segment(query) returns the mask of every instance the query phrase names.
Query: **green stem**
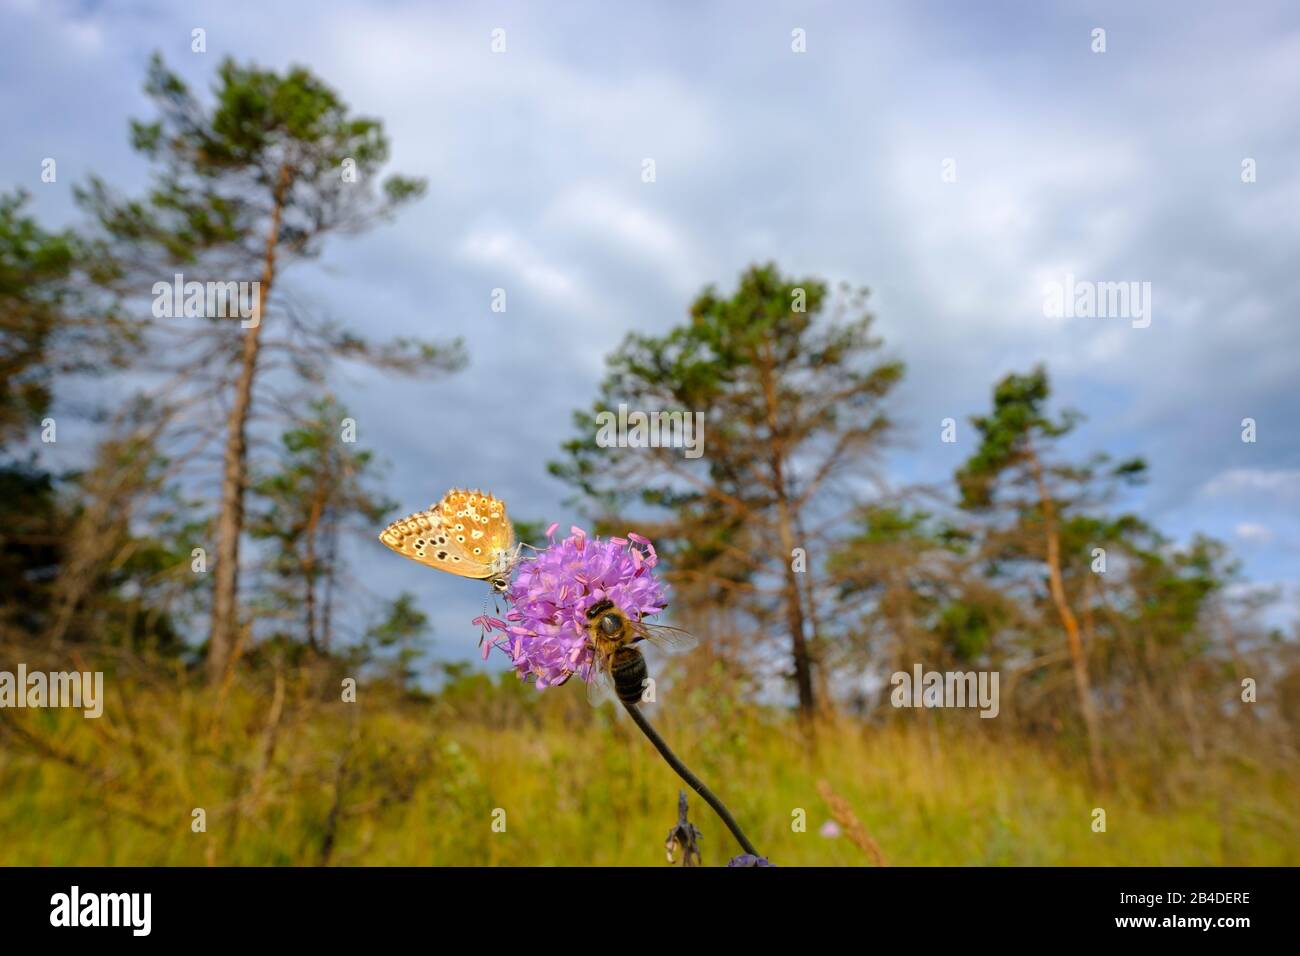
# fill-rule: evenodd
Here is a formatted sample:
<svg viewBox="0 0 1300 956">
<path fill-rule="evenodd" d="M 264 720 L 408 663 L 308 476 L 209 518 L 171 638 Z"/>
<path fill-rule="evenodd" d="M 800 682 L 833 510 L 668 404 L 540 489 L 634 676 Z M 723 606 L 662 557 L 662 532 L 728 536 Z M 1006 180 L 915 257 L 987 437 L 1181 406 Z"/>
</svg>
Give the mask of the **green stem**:
<svg viewBox="0 0 1300 956">
<path fill-rule="evenodd" d="M 721 819 L 744 850 L 754 856 L 761 856 L 743 832 L 725 805 L 673 752 L 651 724 L 635 703 L 624 703 L 624 707 L 638 726 L 674 771 L 694 790 L 704 799 Z"/>
</svg>

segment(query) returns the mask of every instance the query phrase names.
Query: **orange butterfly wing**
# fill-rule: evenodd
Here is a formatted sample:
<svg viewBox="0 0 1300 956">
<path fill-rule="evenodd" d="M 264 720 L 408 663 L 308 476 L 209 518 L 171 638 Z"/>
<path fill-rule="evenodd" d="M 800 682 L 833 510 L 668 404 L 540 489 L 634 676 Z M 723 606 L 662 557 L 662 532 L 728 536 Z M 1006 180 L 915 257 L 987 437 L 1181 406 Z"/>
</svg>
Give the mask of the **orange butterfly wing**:
<svg viewBox="0 0 1300 956">
<path fill-rule="evenodd" d="M 429 567 L 466 578 L 486 579 L 507 571 L 515 550 L 515 536 L 502 501 L 489 493 L 453 489 L 427 511 L 418 512 L 390 524 L 379 536 L 382 543 L 403 556 Z"/>
</svg>

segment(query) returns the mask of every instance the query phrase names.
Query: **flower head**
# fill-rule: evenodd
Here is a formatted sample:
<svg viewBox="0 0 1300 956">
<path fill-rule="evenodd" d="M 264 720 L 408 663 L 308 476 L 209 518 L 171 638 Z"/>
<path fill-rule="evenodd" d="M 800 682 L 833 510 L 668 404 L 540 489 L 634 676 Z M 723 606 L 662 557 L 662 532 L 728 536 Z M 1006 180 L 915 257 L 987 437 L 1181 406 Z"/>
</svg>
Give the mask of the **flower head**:
<svg viewBox="0 0 1300 956">
<path fill-rule="evenodd" d="M 771 867 L 776 866 L 764 857 L 748 854 L 744 854 L 732 858 L 727 864 L 727 867 Z"/>
<path fill-rule="evenodd" d="M 490 630 L 505 631 L 490 644 L 508 653 L 520 678 L 533 677 L 540 688 L 562 684 L 575 674 L 590 681 L 593 653 L 586 635 L 586 611 L 596 602 L 607 598 L 637 620 L 659 612 L 665 608 L 664 588 L 652 573 L 658 558 L 650 541 L 636 534 L 600 541 L 574 526 L 569 537 L 556 543 L 553 524 L 547 533 L 552 543 L 534 557 L 521 562 L 504 597 L 510 606 L 505 622 L 484 618 L 479 621 Z"/>
</svg>

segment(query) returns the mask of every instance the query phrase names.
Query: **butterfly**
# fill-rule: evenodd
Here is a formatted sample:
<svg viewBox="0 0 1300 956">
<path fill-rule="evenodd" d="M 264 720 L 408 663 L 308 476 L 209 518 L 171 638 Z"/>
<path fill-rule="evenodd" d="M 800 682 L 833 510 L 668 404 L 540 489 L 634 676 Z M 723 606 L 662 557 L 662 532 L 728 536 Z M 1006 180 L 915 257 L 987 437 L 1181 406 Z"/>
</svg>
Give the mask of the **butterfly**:
<svg viewBox="0 0 1300 956">
<path fill-rule="evenodd" d="M 382 543 L 403 556 L 427 566 L 463 577 L 488 581 L 496 592 L 504 592 L 508 587 L 510 574 L 518 562 L 521 546 L 516 541 L 513 527 L 507 516 L 505 503 L 489 493 L 454 489 L 426 511 L 418 512 L 391 524 L 378 536 Z"/>
</svg>

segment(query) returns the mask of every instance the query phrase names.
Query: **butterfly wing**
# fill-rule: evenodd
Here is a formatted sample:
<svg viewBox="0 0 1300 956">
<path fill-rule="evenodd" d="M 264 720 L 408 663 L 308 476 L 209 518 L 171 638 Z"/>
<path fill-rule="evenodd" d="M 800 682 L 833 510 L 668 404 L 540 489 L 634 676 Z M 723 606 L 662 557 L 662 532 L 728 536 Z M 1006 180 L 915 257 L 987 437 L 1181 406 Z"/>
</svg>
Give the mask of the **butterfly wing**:
<svg viewBox="0 0 1300 956">
<path fill-rule="evenodd" d="M 389 525 L 379 536 L 382 543 L 399 554 L 426 566 L 468 578 L 483 579 L 492 575 L 493 569 L 489 563 L 472 556 L 456 539 L 457 534 L 447 527 L 441 514 L 434 510 L 412 514 Z"/>
<path fill-rule="evenodd" d="M 516 543 L 513 527 L 507 516 L 505 503 L 489 493 L 453 489 L 446 494 L 440 502 L 431 509 L 440 515 L 444 526 L 448 529 L 447 541 L 463 550 L 465 560 L 483 563 L 499 568 L 503 556 L 513 557 Z"/>
<path fill-rule="evenodd" d="M 418 512 L 391 524 L 380 534 L 381 542 L 403 556 L 422 564 L 466 578 L 487 579 L 501 573 L 513 558 L 515 543 L 513 528 L 507 516 L 504 502 L 489 493 L 453 489 L 427 511 Z"/>
</svg>

